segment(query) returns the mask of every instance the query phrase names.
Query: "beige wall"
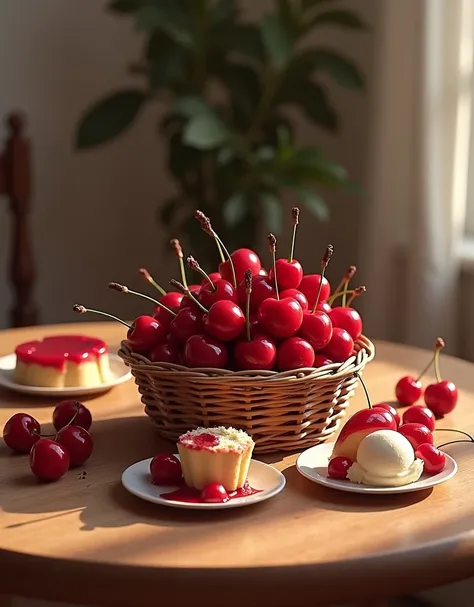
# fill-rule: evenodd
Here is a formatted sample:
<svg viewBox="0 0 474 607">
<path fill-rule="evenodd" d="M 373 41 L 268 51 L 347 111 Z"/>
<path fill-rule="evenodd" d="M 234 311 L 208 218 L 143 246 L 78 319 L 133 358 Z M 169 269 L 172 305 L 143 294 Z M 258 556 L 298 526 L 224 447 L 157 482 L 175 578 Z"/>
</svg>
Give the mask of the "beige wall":
<svg viewBox="0 0 474 607">
<path fill-rule="evenodd" d="M 75 153 L 73 149 L 74 128 L 78 117 L 87 104 L 108 90 L 126 84 L 125 68 L 139 50 L 140 40 L 132 31 L 129 21 L 104 14 L 104 2 L 65 3 L 61 0 L 2 2 L 0 13 L 0 117 L 11 109 L 20 108 L 28 115 L 35 156 L 35 206 L 32 222 L 38 271 L 37 298 L 41 306 L 43 323 L 77 320 L 70 310 L 71 303 L 79 300 L 90 306 L 102 307 L 126 316 L 140 312 L 139 301 L 108 292 L 106 285 L 109 280 L 138 283 L 135 270 L 142 265 L 150 266 L 165 283 L 173 272 L 161 260 L 162 234 L 154 218 L 158 204 L 172 188 L 163 169 L 163 149 L 155 134 L 158 108 L 149 108 L 126 135 L 112 144 L 88 153 Z M 298 254 L 302 262 L 317 264 L 326 243 L 333 242 L 337 250 L 332 269 L 335 276 L 357 257 L 357 215 L 361 202 L 346 195 L 332 194 L 333 220 L 323 227 L 307 217 L 301 227 Z M 302 141 L 321 141 L 332 154 L 346 164 L 355 178 L 364 181 L 370 98 L 333 87 L 335 102 L 341 113 L 342 130 L 338 138 L 329 138 L 299 122 Z M 371 82 L 372 35 L 348 34 L 334 31 L 324 37 L 358 60 Z M 5 278 L 9 231 L 7 208 L 0 203 L 0 326 L 5 326 L 10 291 Z M 377 3 L 373 0 L 347 0 L 346 5 L 359 9 L 370 23 L 374 23 Z M 260 11 L 268 2 L 247 1 L 252 12 Z M 320 238 L 315 248 L 314 231 Z"/>
</svg>

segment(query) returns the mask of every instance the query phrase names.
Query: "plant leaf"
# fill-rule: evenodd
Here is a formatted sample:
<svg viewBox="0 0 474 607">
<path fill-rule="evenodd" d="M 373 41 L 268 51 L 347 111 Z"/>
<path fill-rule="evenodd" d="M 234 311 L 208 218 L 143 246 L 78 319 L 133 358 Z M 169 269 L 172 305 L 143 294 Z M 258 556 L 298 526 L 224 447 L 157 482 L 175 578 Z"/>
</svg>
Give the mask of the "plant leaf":
<svg viewBox="0 0 474 607">
<path fill-rule="evenodd" d="M 248 123 L 252 117 L 261 96 L 260 78 L 253 68 L 247 65 L 239 65 L 234 63 L 226 62 L 218 66 L 215 71 L 220 81 L 225 85 L 228 90 L 236 121 L 239 125 Z"/>
<path fill-rule="evenodd" d="M 314 8 L 320 5 L 321 4 L 333 2 L 339 0 L 301 0 L 301 6 L 303 11 L 306 11 L 312 8 Z"/>
<path fill-rule="evenodd" d="M 235 20 L 239 13 L 240 9 L 235 0 L 218 0 L 218 1 L 215 7 L 212 11 L 212 21 L 214 25 L 220 26 L 227 22 L 231 22 Z"/>
<path fill-rule="evenodd" d="M 124 90 L 116 92 L 101 100 L 91 107 L 81 119 L 76 134 L 76 146 L 80 149 L 90 148 L 106 142 L 115 138 L 129 127 L 141 108 L 147 97 L 141 90 Z"/>
<path fill-rule="evenodd" d="M 172 112 L 188 118 L 196 117 L 196 116 L 213 111 L 210 105 L 201 97 L 190 95 L 178 98 L 172 108 Z"/>
<path fill-rule="evenodd" d="M 151 37 L 147 46 L 146 53 L 149 62 L 148 71 L 149 81 L 151 89 L 157 89 L 161 87 L 170 85 L 174 82 L 182 75 L 185 65 L 187 54 L 184 48 L 162 31 L 155 31 Z"/>
<path fill-rule="evenodd" d="M 200 154 L 195 148 L 184 145 L 182 138 L 182 134 L 180 131 L 173 133 L 169 141 L 169 147 L 168 168 L 177 181 L 184 181 L 196 168 L 197 163 L 199 162 Z"/>
<path fill-rule="evenodd" d="M 283 218 L 283 211 L 282 204 L 275 194 L 268 192 L 262 192 L 259 196 L 259 201 L 262 207 L 264 220 L 268 231 L 276 234 L 280 234 L 282 230 Z"/>
<path fill-rule="evenodd" d="M 368 29 L 367 25 L 364 22 L 355 12 L 346 10 L 334 10 L 320 13 L 313 17 L 310 22 L 311 26 L 326 25 L 332 25 L 341 27 L 347 29 L 353 29 L 364 30 Z"/>
<path fill-rule="evenodd" d="M 264 46 L 267 54 L 272 63 L 277 70 L 283 69 L 287 64 L 291 57 L 293 44 L 288 31 L 279 19 L 277 14 L 267 14 L 263 16 L 261 23 L 261 33 Z"/>
<path fill-rule="evenodd" d="M 255 24 L 249 23 L 239 23 L 231 28 L 221 28 L 214 32 L 214 37 L 213 42 L 224 50 L 244 57 L 260 63 L 264 57 L 264 49 L 259 28 Z"/>
<path fill-rule="evenodd" d="M 298 105 L 310 120 L 332 132 L 336 132 L 338 123 L 337 116 L 334 110 L 330 105 L 326 89 L 319 84 L 308 80 L 304 80 L 292 83 L 290 79 L 285 85 L 280 92 L 280 102 Z"/>
<path fill-rule="evenodd" d="M 329 217 L 329 211 L 327 206 L 325 202 L 321 197 L 310 190 L 304 187 L 296 188 L 296 191 L 300 200 L 317 219 L 321 221 L 328 221 Z"/>
<path fill-rule="evenodd" d="M 146 2 L 146 0 L 114 0 L 107 5 L 107 10 L 112 12 L 125 13 L 123 14 L 137 12 Z"/>
<path fill-rule="evenodd" d="M 215 112 L 206 112 L 191 118 L 185 127 L 183 135 L 183 142 L 190 146 L 200 150 L 209 150 L 214 149 L 227 141 L 229 137 L 229 133 L 225 125 L 220 118 Z"/>
<path fill-rule="evenodd" d="M 364 89 L 364 78 L 358 67 L 352 61 L 337 53 L 327 49 L 319 49 L 315 52 L 315 69 L 325 71 L 339 84 L 351 89 Z"/>
<path fill-rule="evenodd" d="M 175 0 L 160 0 L 159 4 L 147 5 L 141 7 L 136 15 L 135 23 L 138 30 L 150 31 L 159 30 L 166 32 L 172 38 L 184 46 L 192 46 L 193 40 L 187 15 L 182 9 L 181 4 Z"/>
<path fill-rule="evenodd" d="M 234 228 L 248 213 L 246 196 L 240 192 L 236 192 L 229 198 L 225 202 L 222 209 L 224 221 L 228 228 Z"/>
</svg>

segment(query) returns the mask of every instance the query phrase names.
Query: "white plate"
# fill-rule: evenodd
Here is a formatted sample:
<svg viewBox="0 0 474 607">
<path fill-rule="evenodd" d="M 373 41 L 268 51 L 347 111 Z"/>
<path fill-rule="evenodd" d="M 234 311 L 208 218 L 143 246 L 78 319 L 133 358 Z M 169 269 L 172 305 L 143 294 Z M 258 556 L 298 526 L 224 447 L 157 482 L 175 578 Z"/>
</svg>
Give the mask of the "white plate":
<svg viewBox="0 0 474 607">
<path fill-rule="evenodd" d="M 249 496 L 232 499 L 224 503 L 191 503 L 165 499 L 160 494 L 172 492 L 178 487 L 152 485 L 149 469 L 151 458 L 137 462 L 127 468 L 122 475 L 122 483 L 129 492 L 147 501 L 162 505 L 173 507 L 204 510 L 243 507 L 264 501 L 280 493 L 285 486 L 286 480 L 283 474 L 273 467 L 259 461 L 252 459 L 249 469 L 248 482 L 252 488 L 260 490 L 260 492 Z M 174 454 L 178 459 L 180 455 Z"/>
<path fill-rule="evenodd" d="M 336 480 L 327 477 L 327 472 L 328 460 L 332 452 L 334 443 L 316 445 L 301 453 L 297 461 L 297 469 L 303 476 L 316 483 L 336 489 L 349 492 L 371 494 L 391 494 L 412 492 L 421 490 L 425 490 L 448 480 L 456 474 L 458 468 L 456 462 L 452 457 L 445 453 L 446 459 L 446 465 L 444 470 L 440 473 L 436 475 L 431 475 L 423 474 L 418 481 L 401 487 L 379 487 L 367 486 L 351 482 L 347 480 Z"/>
<path fill-rule="evenodd" d="M 57 388 L 30 386 L 19 384 L 13 381 L 13 373 L 16 363 L 16 355 L 13 353 L 0 358 L 0 386 L 21 393 L 39 396 L 69 396 L 94 394 L 106 391 L 117 385 L 121 384 L 129 380 L 132 376 L 129 369 L 124 363 L 121 358 L 114 354 L 109 354 L 109 359 L 112 378 L 110 381 L 90 387 L 73 387 Z"/>
</svg>

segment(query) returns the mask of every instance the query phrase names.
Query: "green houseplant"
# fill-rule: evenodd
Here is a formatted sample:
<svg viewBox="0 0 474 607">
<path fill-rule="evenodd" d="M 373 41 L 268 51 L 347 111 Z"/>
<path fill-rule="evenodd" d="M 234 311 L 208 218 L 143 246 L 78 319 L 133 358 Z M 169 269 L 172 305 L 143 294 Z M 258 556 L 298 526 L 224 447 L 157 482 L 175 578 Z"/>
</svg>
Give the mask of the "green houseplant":
<svg viewBox="0 0 474 607">
<path fill-rule="evenodd" d="M 241 246 L 255 247 L 262 224 L 275 233 L 280 233 L 283 214 L 281 196 L 288 191 L 320 220 L 327 219 L 328 208 L 316 189 L 322 186 L 353 187 L 344 168 L 330 159 L 316 146 L 302 147 L 295 142 L 289 110 L 295 106 L 313 123 L 331 132 L 338 129 L 338 119 L 321 75 L 329 76 L 342 86 L 352 89 L 363 89 L 363 76 L 351 60 L 332 49 L 312 42 L 321 27 L 333 27 L 355 30 L 365 30 L 364 24 L 356 14 L 341 7 L 339 0 L 275 0 L 272 11 L 264 14 L 258 22 L 245 21 L 239 0 L 114 0 L 108 4 L 108 11 L 130 18 L 145 37 L 143 55 L 128 68 L 137 80 L 137 85 L 111 93 L 87 109 L 78 126 L 75 145 L 80 149 L 91 148 L 113 139 L 131 125 L 146 103 L 163 104 L 167 111 L 159 126 L 160 135 L 168 142 L 168 168 L 177 185 L 177 195 L 163 203 L 159 210 L 161 220 L 171 236 L 186 235 L 194 253 L 211 262 L 213 253 L 192 216 L 194 209 L 199 208 L 212 218 L 215 228 L 232 249 Z"/>
</svg>

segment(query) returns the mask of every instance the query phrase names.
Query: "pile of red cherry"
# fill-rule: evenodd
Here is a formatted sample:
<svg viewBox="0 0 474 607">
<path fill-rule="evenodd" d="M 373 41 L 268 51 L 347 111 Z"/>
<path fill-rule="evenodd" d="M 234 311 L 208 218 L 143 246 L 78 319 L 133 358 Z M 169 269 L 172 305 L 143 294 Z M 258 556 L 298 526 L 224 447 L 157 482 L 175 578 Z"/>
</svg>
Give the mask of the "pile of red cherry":
<svg viewBox="0 0 474 607">
<path fill-rule="evenodd" d="M 61 402 L 55 407 L 52 420 L 56 433 L 50 436 L 42 436 L 40 423 L 31 415 L 24 413 L 16 413 L 6 423 L 3 430 L 3 438 L 7 446 L 16 453 L 29 454 L 29 461 L 31 470 L 36 477 L 42 481 L 48 482 L 58 480 L 71 468 L 81 466 L 89 459 L 93 449 L 93 441 L 88 431 L 92 423 L 91 411 L 78 401 L 66 400 Z"/>
<path fill-rule="evenodd" d="M 397 382 L 395 390 L 396 398 L 400 407 L 408 407 L 403 413 L 401 418 L 396 408 L 388 403 L 379 403 L 372 406 L 372 410 L 383 409 L 385 414 L 378 419 L 374 419 L 369 422 L 379 429 L 383 427 L 397 431 L 406 437 L 411 444 L 417 457 L 424 461 L 424 472 L 430 475 L 438 474 L 444 470 L 446 463 L 446 456 L 440 449 L 445 446 L 457 442 L 474 442 L 474 438 L 469 434 L 461 430 L 441 428 L 437 430 L 459 433 L 467 438 L 463 440 L 451 441 L 435 447 L 433 433 L 436 429 L 436 420 L 442 418 L 453 410 L 457 404 L 458 394 L 457 388 L 453 382 L 441 379 L 439 361 L 440 352 L 445 345 L 442 339 L 438 338 L 435 345 L 433 357 L 417 378 L 410 376 L 404 376 Z M 328 476 L 337 479 L 345 479 L 347 471 L 353 462 L 349 458 L 343 457 L 336 457 L 330 461 L 328 468 Z M 424 375 L 434 363 L 436 383 L 430 384 L 423 390 L 421 380 Z M 414 404 L 423 396 L 425 402 L 425 406 Z"/>
<path fill-rule="evenodd" d="M 210 220 L 198 210 L 195 215 L 205 233 L 214 238 L 222 259 L 217 271 L 207 274 L 193 257 L 187 257 L 188 267 L 204 276 L 200 284 L 188 285 L 182 250 L 178 240 L 171 241 L 179 261 L 181 282 L 172 279 L 171 283 L 177 291 L 166 292 L 143 268 L 140 273 L 163 294 L 156 300 L 116 283 L 110 283 L 109 287 L 120 292 L 133 294 L 152 301 L 156 306 L 153 316 L 141 315 L 130 325 L 113 316 L 128 327 L 127 338 L 131 351 L 147 356 L 152 362 L 171 363 L 193 368 L 223 368 L 231 370 L 275 370 L 284 371 L 322 366 L 346 361 L 355 351 L 354 342 L 362 335 L 362 318 L 351 305 L 353 299 L 365 291 L 365 287 L 349 290 L 348 285 L 355 272 L 355 267 L 351 266 L 332 295 L 330 285 L 324 274 L 334 249 L 329 245 L 321 263 L 321 273 L 305 274 L 301 264 L 293 257 L 299 209 L 293 208 L 293 236 L 289 258 L 276 258 L 276 238 L 269 234 L 270 250 L 273 262 L 268 271 L 263 268 L 261 261 L 253 250 L 239 249 L 230 254 L 211 226 Z M 73 309 L 78 313 L 91 312 L 111 316 L 105 313 L 76 304 Z M 332 306 L 340 296 L 343 305 Z"/>
</svg>

